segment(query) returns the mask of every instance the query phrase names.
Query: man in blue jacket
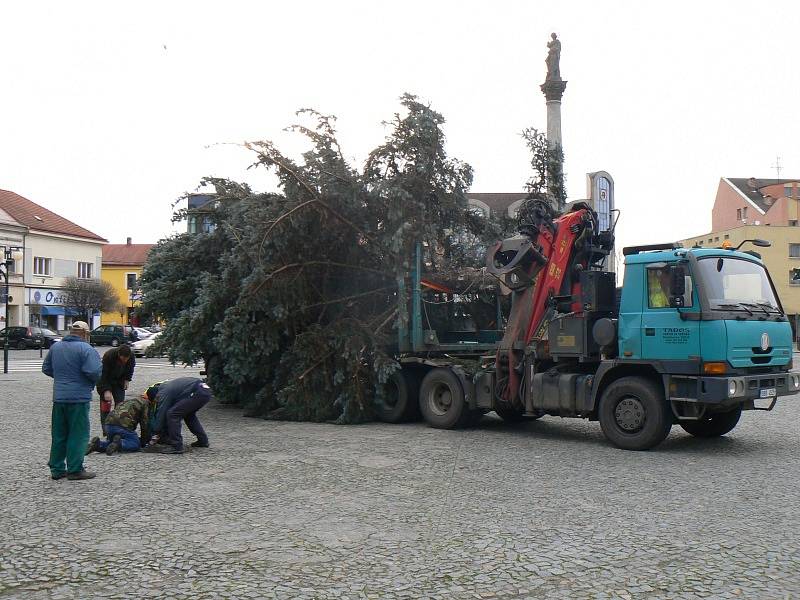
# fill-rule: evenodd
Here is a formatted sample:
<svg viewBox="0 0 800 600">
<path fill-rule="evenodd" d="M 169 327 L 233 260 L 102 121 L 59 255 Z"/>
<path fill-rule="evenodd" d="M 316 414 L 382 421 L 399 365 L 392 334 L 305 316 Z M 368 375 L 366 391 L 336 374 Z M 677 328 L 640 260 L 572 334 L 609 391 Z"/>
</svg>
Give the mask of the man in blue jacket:
<svg viewBox="0 0 800 600">
<path fill-rule="evenodd" d="M 53 404 L 51 422 L 51 448 L 49 464 L 52 479 L 57 480 L 66 477 L 71 480 L 82 480 L 94 478 L 95 474 L 84 469 L 83 461 L 89 438 L 90 425 L 89 418 L 89 407 L 94 387 L 102 372 L 102 366 L 98 353 L 85 341 L 89 331 L 88 325 L 82 321 L 76 321 L 70 327 L 70 333 L 51 347 L 43 363 L 42 372 L 53 379 Z"/>
<path fill-rule="evenodd" d="M 197 416 L 197 412 L 210 401 L 212 394 L 208 385 L 198 378 L 192 377 L 183 377 L 154 384 L 149 387 L 145 393 L 148 398 L 156 403 L 157 407 L 151 430 L 158 434 L 160 447 L 153 444 L 142 450 L 146 452 L 159 452 L 167 454 L 184 454 L 184 448 L 181 430 L 183 421 L 197 438 L 190 446 L 205 448 L 209 447 L 209 439 Z"/>
</svg>

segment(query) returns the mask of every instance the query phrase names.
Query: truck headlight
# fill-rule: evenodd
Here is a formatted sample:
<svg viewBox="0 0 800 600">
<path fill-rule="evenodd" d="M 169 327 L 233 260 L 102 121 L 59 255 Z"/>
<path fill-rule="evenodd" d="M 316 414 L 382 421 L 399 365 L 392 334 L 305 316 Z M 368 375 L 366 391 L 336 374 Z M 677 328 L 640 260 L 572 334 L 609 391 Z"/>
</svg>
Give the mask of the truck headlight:
<svg viewBox="0 0 800 600">
<path fill-rule="evenodd" d="M 743 379 L 738 378 L 736 379 L 729 379 L 728 384 L 728 398 L 744 396 L 745 392 L 745 383 Z"/>
</svg>

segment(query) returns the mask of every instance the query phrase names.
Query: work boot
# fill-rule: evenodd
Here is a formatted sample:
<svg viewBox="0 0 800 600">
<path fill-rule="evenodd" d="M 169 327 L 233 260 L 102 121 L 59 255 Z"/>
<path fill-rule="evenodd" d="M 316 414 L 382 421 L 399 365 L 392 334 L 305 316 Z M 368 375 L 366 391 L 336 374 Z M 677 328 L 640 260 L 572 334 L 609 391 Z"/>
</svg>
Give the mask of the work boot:
<svg viewBox="0 0 800 600">
<path fill-rule="evenodd" d="M 66 471 L 61 473 L 55 474 L 51 474 L 51 479 L 55 480 L 59 480 L 65 478 L 67 475 Z"/>
<path fill-rule="evenodd" d="M 109 457 L 119 450 L 121 443 L 121 435 L 114 435 L 112 440 L 106 448 L 106 453 Z"/>
<path fill-rule="evenodd" d="M 194 448 L 207 448 L 209 447 L 209 443 L 207 441 L 204 443 L 199 440 L 196 441 L 191 443 L 190 446 Z"/>
<path fill-rule="evenodd" d="M 89 443 L 86 451 L 86 455 L 87 455 L 93 452 L 99 452 L 100 450 L 98 446 L 100 439 L 99 437 L 93 437 Z"/>
<path fill-rule="evenodd" d="M 80 471 L 75 473 L 68 473 L 66 476 L 68 480 L 86 480 L 91 479 L 96 477 L 96 474 L 93 472 L 89 472 L 84 469 Z"/>
<path fill-rule="evenodd" d="M 161 454 L 183 454 L 184 450 L 183 446 L 165 446 L 160 451 Z"/>
</svg>

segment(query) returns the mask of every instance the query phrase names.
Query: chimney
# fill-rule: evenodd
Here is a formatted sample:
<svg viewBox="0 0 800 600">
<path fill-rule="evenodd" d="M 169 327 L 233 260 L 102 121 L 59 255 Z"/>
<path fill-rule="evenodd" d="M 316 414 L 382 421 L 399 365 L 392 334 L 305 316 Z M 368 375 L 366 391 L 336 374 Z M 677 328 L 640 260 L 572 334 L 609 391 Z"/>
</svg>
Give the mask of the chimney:
<svg viewBox="0 0 800 600">
<path fill-rule="evenodd" d="M 131 244 L 132 246 L 132 239 L 131 237 L 127 237 L 126 240 L 126 245 L 130 246 Z"/>
</svg>

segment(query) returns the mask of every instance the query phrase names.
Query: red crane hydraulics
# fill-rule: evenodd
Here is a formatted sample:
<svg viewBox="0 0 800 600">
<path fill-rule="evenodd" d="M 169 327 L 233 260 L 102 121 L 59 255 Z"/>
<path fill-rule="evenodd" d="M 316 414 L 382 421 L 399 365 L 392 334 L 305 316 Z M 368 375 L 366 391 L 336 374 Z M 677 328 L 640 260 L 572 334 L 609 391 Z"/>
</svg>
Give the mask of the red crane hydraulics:
<svg viewBox="0 0 800 600">
<path fill-rule="evenodd" d="M 514 292 L 512 307 L 505 332 L 496 356 L 496 364 L 498 387 L 496 391 L 498 399 L 512 406 L 520 406 L 521 383 L 523 375 L 520 369 L 526 348 L 543 339 L 557 306 L 563 311 L 581 312 L 579 272 L 587 268 L 590 254 L 581 250 L 597 231 L 597 217 L 593 210 L 585 204 L 579 204 L 570 212 L 555 218 L 543 202 L 533 211 L 534 217 L 527 227 L 522 227 L 522 235 L 499 242 L 490 251 L 488 259 L 489 270 L 500 277 Z"/>
</svg>

